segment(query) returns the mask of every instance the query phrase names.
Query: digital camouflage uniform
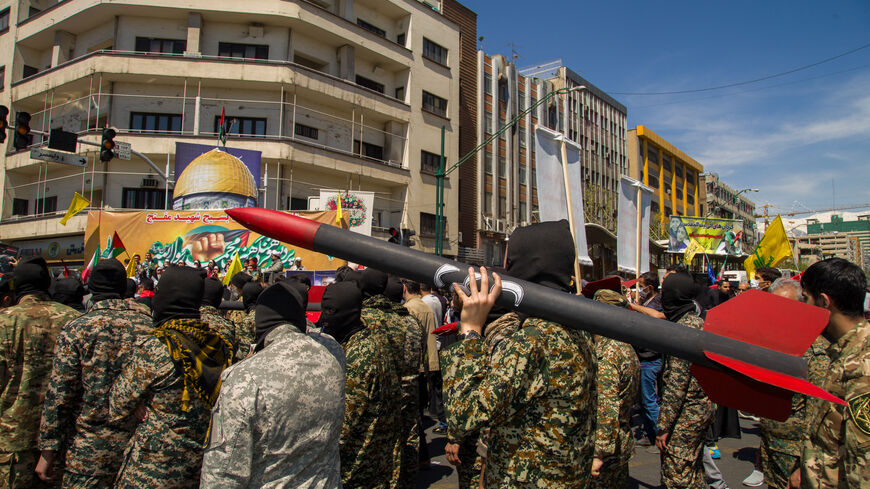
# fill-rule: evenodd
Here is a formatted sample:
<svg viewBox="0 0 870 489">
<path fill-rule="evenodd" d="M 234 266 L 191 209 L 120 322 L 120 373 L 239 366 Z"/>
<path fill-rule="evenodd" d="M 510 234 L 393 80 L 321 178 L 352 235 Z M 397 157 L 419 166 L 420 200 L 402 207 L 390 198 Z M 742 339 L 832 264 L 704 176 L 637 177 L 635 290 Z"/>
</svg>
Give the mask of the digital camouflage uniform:
<svg viewBox="0 0 870 489">
<path fill-rule="evenodd" d="M 588 488 L 593 452 L 596 390 L 594 380 L 596 361 L 591 337 L 585 332 L 570 329 L 542 319 L 530 318 L 525 321 L 522 328 L 507 339 L 489 360 L 487 344 L 482 339 L 467 339 L 451 346 L 441 356 L 446 374 L 448 426 L 450 438 L 460 444 L 486 427 L 490 429 L 488 442 L 485 481 L 487 487 L 554 488 Z"/>
<path fill-rule="evenodd" d="M 863 320 L 829 347 L 827 352 L 831 362 L 823 387 L 828 392 L 846 401 L 848 407 L 819 399 L 813 399 L 812 421 L 809 426 L 808 436 L 803 443 L 801 470 L 801 487 L 814 489 L 855 488 L 870 488 L 870 326 Z"/>
<path fill-rule="evenodd" d="M 0 341 L 2 345 L 2 356 L 0 360 L 0 422 L 0 489 L 42 487 L 34 471 L 39 456 L 38 447 L 38 436 L 44 398 L 49 379 L 56 339 L 63 325 L 80 315 L 78 311 L 48 299 L 45 294 L 32 294 L 23 296 L 17 305 L 0 310 Z"/>
<path fill-rule="evenodd" d="M 669 433 L 667 441 L 667 451 L 661 454 L 661 476 L 663 486 L 667 489 L 706 489 L 703 465 L 702 449 L 704 433 L 712 421 L 715 410 L 714 406 L 690 371 L 690 362 L 676 357 L 668 357 L 663 373 L 663 386 L 662 399 L 658 422 L 658 434 Z M 678 324 L 697 329 L 703 329 L 703 320 L 694 313 L 688 313 L 678 320 Z"/>
<path fill-rule="evenodd" d="M 807 433 L 811 419 L 811 402 L 807 396 L 795 393 L 792 398 L 792 413 L 789 418 L 782 422 L 761 418 L 760 431 L 761 442 L 760 447 L 761 463 L 765 481 L 770 489 L 788 489 L 788 480 L 800 458 L 802 440 Z M 830 343 L 820 335 L 803 356 L 808 365 L 808 380 L 813 384 L 821 387 L 827 374 L 830 363 L 826 350 Z"/>
<path fill-rule="evenodd" d="M 146 410 L 145 419 L 138 424 L 124 454 L 124 459 L 116 483 L 116 489 L 137 488 L 162 489 L 182 489 L 198 487 L 204 445 L 210 417 L 210 408 L 203 403 L 197 395 L 191 395 L 189 410 L 183 411 L 184 378 L 182 374 L 177 371 L 167 345 L 156 337 L 150 334 L 139 336 L 130 362 L 124 366 L 111 390 L 109 408 L 111 422 L 119 422 L 132 415 L 137 406 L 143 405 Z"/>
<path fill-rule="evenodd" d="M 235 331 L 235 327 L 232 322 L 222 317 L 217 309 L 210 305 L 204 305 L 200 307 L 200 315 L 202 320 L 208 324 L 212 331 L 220 334 L 226 339 L 235 345 L 236 344 Z"/>
<path fill-rule="evenodd" d="M 634 441 L 630 425 L 631 410 L 637 398 L 640 376 L 640 364 L 636 353 L 631 345 L 604 337 L 597 337 L 595 343 L 595 351 L 598 363 L 596 379 L 597 393 L 597 411 L 594 456 L 604 462 L 599 476 L 592 479 L 592 488 L 625 488 L 628 476 L 628 465 L 634 451 Z"/>
<path fill-rule="evenodd" d="M 150 311 L 145 305 L 122 299 L 108 299 L 96 302 L 86 314 L 67 323 L 58 335 L 54 360 L 43 409 L 39 446 L 41 450 L 66 451 L 66 465 L 63 484 L 65 488 L 110 488 L 118 471 L 127 442 L 135 425 L 135 418 L 130 418 L 116 424 L 107 422 L 109 389 L 123 366 L 130 358 L 137 336 L 148 332 L 152 325 Z"/>
<path fill-rule="evenodd" d="M 365 300 L 361 314 L 363 329 L 350 337 L 344 346 L 346 355 L 346 409 L 340 444 L 342 482 L 344 489 L 387 489 L 393 477 L 393 451 L 399 439 L 404 439 L 405 432 L 401 422 L 401 402 L 402 398 L 401 377 L 402 355 L 401 346 L 394 343 L 396 327 L 390 323 L 394 317 L 391 306 L 384 308 L 371 307 L 386 299 L 377 297 Z"/>
</svg>

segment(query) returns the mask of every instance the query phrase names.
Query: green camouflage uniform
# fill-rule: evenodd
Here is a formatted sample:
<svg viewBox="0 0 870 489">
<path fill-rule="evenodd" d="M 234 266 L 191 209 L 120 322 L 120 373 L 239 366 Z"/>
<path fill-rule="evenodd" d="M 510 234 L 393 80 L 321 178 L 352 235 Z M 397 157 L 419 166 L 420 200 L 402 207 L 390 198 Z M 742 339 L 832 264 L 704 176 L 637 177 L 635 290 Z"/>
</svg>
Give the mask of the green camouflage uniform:
<svg viewBox="0 0 870 489">
<path fill-rule="evenodd" d="M 803 444 L 801 470 L 801 487 L 814 489 L 843 488 L 870 488 L 870 325 L 863 320 L 829 347 L 827 352 L 831 362 L 823 387 L 828 392 L 846 401 L 848 407 L 819 399 L 813 399 L 812 420 Z"/>
<path fill-rule="evenodd" d="M 34 472 L 35 466 L 39 456 L 38 441 L 40 418 L 51 369 L 56 339 L 64 324 L 80 315 L 78 311 L 48 299 L 47 295 L 37 293 L 23 296 L 17 305 L 0 310 L 0 341 L 2 345 L 2 354 L 0 368 L 0 489 L 42 487 Z"/>
<path fill-rule="evenodd" d="M 83 487 L 74 481 L 90 478 L 92 483 L 84 487 L 107 488 L 111 486 L 121 464 L 123 452 L 136 421 L 132 417 L 117 424 L 107 423 L 109 389 L 123 366 L 129 359 L 137 337 L 151 329 L 152 321 L 149 310 L 145 305 L 121 299 L 109 299 L 96 302 L 87 314 L 71 321 L 64 326 L 57 339 L 54 360 L 43 409 L 39 446 L 41 450 L 66 451 L 66 464 L 63 487 Z"/>
<path fill-rule="evenodd" d="M 167 344 L 150 334 L 138 337 L 131 361 L 125 365 L 111 389 L 109 406 L 110 422 L 120 422 L 132 415 L 137 406 L 143 405 L 146 410 L 145 419 L 138 424 L 127 447 L 115 488 L 120 489 L 134 488 L 167 489 L 198 488 L 203 449 L 210 418 L 210 409 L 195 395 L 190 396 L 189 411 L 182 410 L 182 398 L 184 390 L 183 374 L 176 369 Z"/>
<path fill-rule="evenodd" d="M 765 481 L 770 489 L 788 489 L 788 480 L 800 460 L 801 442 L 807 432 L 811 419 L 810 400 L 806 395 L 794 394 L 792 398 L 792 414 L 787 420 L 780 422 L 762 418 L 760 424 L 761 443 L 760 447 L 761 463 Z M 827 373 L 830 363 L 826 350 L 830 343 L 820 335 L 803 356 L 808 365 L 808 380 L 817 386 L 821 386 Z"/>
<path fill-rule="evenodd" d="M 391 324 L 395 316 L 391 306 L 377 307 L 382 299 L 378 296 L 364 301 L 361 317 L 364 328 L 352 336 L 345 344 L 346 362 L 346 408 L 340 443 L 342 484 L 345 489 L 387 489 L 393 477 L 393 451 L 399 439 L 404 440 L 405 431 L 401 421 L 402 390 L 401 386 L 402 358 L 402 346 L 394 343 L 396 339 L 396 327 Z"/>
<path fill-rule="evenodd" d="M 668 357 L 663 373 L 663 386 L 662 399 L 658 422 L 658 434 L 669 433 L 667 444 L 667 451 L 661 454 L 661 476 L 663 486 L 667 489 L 706 489 L 703 465 L 702 449 L 704 432 L 712 421 L 715 410 L 714 406 L 690 371 L 690 362 L 676 357 Z M 697 329 L 703 329 L 703 320 L 694 313 L 686 313 L 677 323 Z"/>
<path fill-rule="evenodd" d="M 598 363 L 596 379 L 597 393 L 597 413 L 594 456 L 604 462 L 599 476 L 592 479 L 592 488 L 625 488 L 628 476 L 628 465 L 634 451 L 634 441 L 630 425 L 631 410 L 637 398 L 640 376 L 640 364 L 636 353 L 631 345 L 604 337 L 597 337 L 595 343 L 595 351 Z"/>
<path fill-rule="evenodd" d="M 255 307 L 248 312 L 244 314 L 239 322 L 234 322 L 234 338 L 237 343 L 237 350 L 234 359 L 234 364 L 248 357 L 252 351 L 252 346 L 256 341 Z"/>
<path fill-rule="evenodd" d="M 208 324 L 212 331 L 220 334 L 226 339 L 235 345 L 236 343 L 234 323 L 222 317 L 217 309 L 210 305 L 202 305 L 200 311 L 201 319 Z"/>
<path fill-rule="evenodd" d="M 451 346 L 442 355 L 448 422 L 448 436 L 461 445 L 468 436 L 475 436 L 484 428 L 489 428 L 485 481 L 486 487 L 558 488 L 584 488 L 589 486 L 592 459 L 596 391 L 594 379 L 596 363 L 591 337 L 585 332 L 568 329 L 558 324 L 530 317 L 519 330 L 498 346 L 491 358 L 485 340 L 467 339 Z"/>
</svg>

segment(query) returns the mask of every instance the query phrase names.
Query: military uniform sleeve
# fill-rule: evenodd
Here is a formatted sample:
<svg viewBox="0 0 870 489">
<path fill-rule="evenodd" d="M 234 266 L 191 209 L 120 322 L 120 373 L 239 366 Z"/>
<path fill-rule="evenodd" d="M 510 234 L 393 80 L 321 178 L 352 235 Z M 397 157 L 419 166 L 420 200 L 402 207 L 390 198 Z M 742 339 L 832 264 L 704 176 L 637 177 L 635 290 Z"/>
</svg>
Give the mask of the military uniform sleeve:
<svg viewBox="0 0 870 489">
<path fill-rule="evenodd" d="M 594 456 L 603 460 L 616 453 L 619 428 L 619 407 L 621 403 L 619 388 L 619 366 L 613 362 L 613 357 L 607 353 L 606 339 L 600 349 L 596 344 L 596 351 L 598 359 L 598 369 L 596 379 L 598 397 L 597 402 L 596 428 L 594 446 Z"/>
<path fill-rule="evenodd" d="M 670 357 L 663 374 L 663 389 L 662 398 L 658 422 L 658 428 L 659 432 L 663 432 L 670 433 L 677 418 L 682 409 L 683 404 L 686 398 L 691 380 L 690 366 L 690 362 L 674 357 Z"/>
<path fill-rule="evenodd" d="M 40 426 L 40 434 L 39 449 L 44 450 L 50 450 L 59 451 L 63 444 L 64 434 L 75 421 L 72 416 L 75 408 L 74 404 L 79 395 L 81 386 L 81 364 L 79 352 L 71 338 L 72 333 L 70 329 L 64 328 L 57 338 L 53 363 L 43 408 L 42 418 Z"/>
<path fill-rule="evenodd" d="M 845 470 L 846 487 L 853 488 L 863 488 L 870 487 L 870 376 L 866 375 L 848 380 L 846 402 L 848 403 L 845 427 L 845 445 L 843 465 Z"/>
<path fill-rule="evenodd" d="M 226 489 L 247 487 L 251 478 L 253 454 L 255 443 L 254 436 L 256 401 L 259 389 L 255 383 L 248 381 L 243 370 L 229 372 L 212 413 L 208 444 L 204 454 L 201 476 L 201 489 Z"/>
<path fill-rule="evenodd" d="M 109 400 L 109 422 L 117 423 L 132 415 L 137 406 L 145 404 L 149 399 L 151 392 L 157 387 L 172 377 L 174 367 L 167 347 L 155 337 L 150 335 L 143 335 L 137 341 L 135 351 L 128 362 L 122 369 L 118 377 L 111 388 Z"/>
<path fill-rule="evenodd" d="M 342 432 L 341 439 L 344 440 L 355 435 L 348 430 L 355 424 L 347 421 L 361 419 L 370 403 L 371 394 L 369 389 L 377 379 L 383 378 L 376 369 L 381 368 L 382 362 L 370 361 L 374 354 L 367 337 L 360 341 L 350 343 L 346 352 L 345 421 L 342 425 Z"/>
</svg>

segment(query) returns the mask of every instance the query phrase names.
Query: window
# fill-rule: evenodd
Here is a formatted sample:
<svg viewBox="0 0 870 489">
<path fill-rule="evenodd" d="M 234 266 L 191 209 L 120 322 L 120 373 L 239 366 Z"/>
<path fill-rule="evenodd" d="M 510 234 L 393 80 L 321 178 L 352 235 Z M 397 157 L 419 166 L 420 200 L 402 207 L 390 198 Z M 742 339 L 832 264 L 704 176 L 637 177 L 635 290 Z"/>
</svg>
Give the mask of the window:
<svg viewBox="0 0 870 489">
<path fill-rule="evenodd" d="M 0 66 L 0 92 L 4 91 L 5 87 L 5 66 Z"/>
<path fill-rule="evenodd" d="M 650 162 L 655 163 L 657 164 L 659 160 L 658 157 L 658 150 L 654 147 L 648 146 L 647 154 L 649 163 Z"/>
<path fill-rule="evenodd" d="M 525 184 L 526 182 L 526 165 L 522 164 L 518 166 L 518 173 L 519 183 L 521 184 Z"/>
<path fill-rule="evenodd" d="M 507 102 L 509 95 L 507 80 L 503 79 L 498 81 L 498 96 L 499 100 L 503 102 Z"/>
<path fill-rule="evenodd" d="M 506 216 L 506 197 L 504 196 L 499 196 L 498 203 L 498 217 L 501 218 L 505 218 Z"/>
<path fill-rule="evenodd" d="M 35 203 L 36 205 L 35 212 L 36 214 L 49 213 L 54 213 L 57 209 L 57 196 L 52 196 L 50 197 L 45 197 L 40 199 L 36 199 Z"/>
<path fill-rule="evenodd" d="M 519 220 L 523 221 L 527 220 L 526 216 L 527 212 L 527 205 L 525 201 L 520 201 L 519 204 Z"/>
<path fill-rule="evenodd" d="M 518 107 L 520 111 L 525 110 L 525 92 L 519 89 L 517 97 L 518 103 Z"/>
<path fill-rule="evenodd" d="M 401 87 L 397 87 L 395 90 L 395 97 L 396 99 L 404 101 L 405 97 L 405 87 L 403 86 Z"/>
<path fill-rule="evenodd" d="M 447 100 L 425 91 L 422 92 L 423 98 L 422 109 L 434 113 L 441 116 L 446 117 L 447 109 Z"/>
<path fill-rule="evenodd" d="M 440 164 L 440 156 L 441 155 L 421 150 L 421 172 L 435 174 Z M 446 158 L 445 160 L 445 167 L 446 165 Z"/>
<path fill-rule="evenodd" d="M 505 178 L 507 173 L 506 168 L 506 160 L 505 156 L 499 155 L 498 160 L 498 167 L 499 177 L 504 178 Z"/>
<path fill-rule="evenodd" d="M 386 31 L 363 20 L 358 18 L 357 21 L 357 25 L 364 29 L 377 35 L 386 38 Z"/>
<path fill-rule="evenodd" d="M 694 206 L 695 200 L 694 201 L 694 196 L 692 193 L 688 193 L 686 198 L 687 204 Z"/>
<path fill-rule="evenodd" d="M 429 40 L 424 37 L 423 42 L 423 57 L 427 58 L 442 65 L 447 65 L 447 49 Z"/>
<path fill-rule="evenodd" d="M 186 40 L 161 39 L 156 38 L 136 37 L 135 50 L 139 52 L 162 53 L 183 54 L 186 49 Z"/>
<path fill-rule="evenodd" d="M 382 84 L 356 74 L 356 84 L 383 94 L 386 87 Z"/>
<path fill-rule="evenodd" d="M 362 141 L 361 145 L 359 140 L 354 140 L 354 153 L 365 157 L 379 160 L 383 160 L 383 147 L 374 144 L 363 142 Z"/>
<path fill-rule="evenodd" d="M 397 41 L 396 39 L 397 44 L 398 44 L 404 47 L 406 44 L 406 33 L 402 33 L 397 35 Z"/>
<path fill-rule="evenodd" d="M 522 128 L 521 127 L 518 135 L 519 145 L 522 149 L 526 147 L 526 133 L 524 129 Z"/>
<path fill-rule="evenodd" d="M 496 131 L 498 131 L 502 129 L 505 125 L 506 121 L 505 120 L 505 116 L 500 112 L 499 111 L 498 118 L 498 126 L 496 127 Z M 502 132 L 499 137 L 503 139 L 507 138 L 506 137 L 506 132 Z"/>
<path fill-rule="evenodd" d="M 10 13 L 10 8 L 8 7 L 1 12 L 0 13 L 0 33 L 5 32 L 9 29 Z"/>
<path fill-rule="evenodd" d="M 492 75 L 489 73 L 485 73 L 484 82 L 484 86 L 485 94 L 492 94 Z"/>
<path fill-rule="evenodd" d="M 296 122 L 295 127 L 295 135 L 317 140 L 319 135 L 319 129 L 305 125 Z"/>
<path fill-rule="evenodd" d="M 36 75 L 39 71 L 39 69 L 35 67 L 27 65 L 23 65 L 23 72 L 22 74 L 23 78 L 27 78 L 31 76 Z"/>
<path fill-rule="evenodd" d="M 142 112 L 131 112 L 130 117 L 130 130 L 135 131 L 149 132 L 180 133 L 182 129 L 182 114 L 176 114 L 146 113 Z"/>
<path fill-rule="evenodd" d="M 12 215 L 28 215 L 28 207 L 29 201 L 26 199 L 14 198 L 13 201 L 12 211 Z"/>
<path fill-rule="evenodd" d="M 302 66 L 312 69 L 316 71 L 325 72 L 327 71 L 327 64 L 304 56 L 297 53 L 294 56 L 293 62 Z"/>
<path fill-rule="evenodd" d="M 304 198 L 288 197 L 288 210 L 308 210 L 308 199 Z"/>
<path fill-rule="evenodd" d="M 219 42 L 219 56 L 224 57 L 244 58 L 253 59 L 269 59 L 269 45 L 259 45 L 235 43 L 231 43 Z"/>
<path fill-rule="evenodd" d="M 492 216 L 492 193 L 487 190 L 484 194 L 483 211 L 485 216 Z"/>
<path fill-rule="evenodd" d="M 424 213 L 420 212 L 420 232 L 421 236 L 427 236 L 434 237 L 436 234 L 436 227 L 437 219 L 434 214 Z M 442 227 L 442 235 L 446 235 L 447 223 L 446 217 L 442 217 L 441 221 Z"/>
<path fill-rule="evenodd" d="M 227 119 L 233 122 L 230 128 L 230 135 L 245 136 L 265 136 L 267 119 L 265 118 L 237 117 L 228 116 Z M 220 116 L 215 116 L 214 129 L 214 133 L 219 133 Z"/>
<path fill-rule="evenodd" d="M 485 150 L 485 156 L 484 160 L 485 172 L 487 174 L 492 175 L 493 171 L 493 155 L 489 150 Z"/>
<path fill-rule="evenodd" d="M 140 188 L 123 188 L 122 197 L 122 207 L 133 209 L 164 209 L 164 206 L 167 201 L 164 189 Z M 171 204 L 172 198 L 172 192 L 170 189 L 170 195 L 168 200 Z"/>
</svg>

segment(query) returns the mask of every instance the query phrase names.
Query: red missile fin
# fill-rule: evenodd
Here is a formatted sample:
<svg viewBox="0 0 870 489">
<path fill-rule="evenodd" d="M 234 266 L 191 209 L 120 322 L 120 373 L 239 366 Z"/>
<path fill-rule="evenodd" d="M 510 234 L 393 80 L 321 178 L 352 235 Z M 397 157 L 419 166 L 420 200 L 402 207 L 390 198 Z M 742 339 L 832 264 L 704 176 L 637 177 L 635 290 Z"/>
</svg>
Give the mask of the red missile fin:
<svg viewBox="0 0 870 489">
<path fill-rule="evenodd" d="M 322 224 L 312 220 L 282 212 L 266 209 L 249 207 L 245 208 L 226 209 L 226 213 L 235 220 L 247 228 L 257 233 L 307 249 L 313 249 L 314 236 Z"/>
<path fill-rule="evenodd" d="M 694 364 L 691 367 L 691 372 L 701 385 L 707 395 L 713 402 L 770 419 L 781 421 L 785 420 L 791 413 L 791 401 L 793 393 L 787 390 L 760 382 L 733 371 L 715 369 Z"/>
</svg>

